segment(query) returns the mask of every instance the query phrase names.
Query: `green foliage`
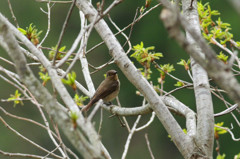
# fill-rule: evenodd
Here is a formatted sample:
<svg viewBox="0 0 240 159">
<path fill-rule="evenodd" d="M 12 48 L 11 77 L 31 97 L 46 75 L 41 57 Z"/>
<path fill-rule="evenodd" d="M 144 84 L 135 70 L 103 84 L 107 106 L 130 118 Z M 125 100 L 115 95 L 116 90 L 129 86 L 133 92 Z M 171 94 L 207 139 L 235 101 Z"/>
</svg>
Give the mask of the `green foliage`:
<svg viewBox="0 0 240 159">
<path fill-rule="evenodd" d="M 174 66 L 169 64 L 163 64 L 165 65 L 160 65 L 161 67 L 161 69 L 158 69 L 162 74 L 169 73 L 173 71 L 175 71 Z"/>
<path fill-rule="evenodd" d="M 74 99 L 74 100 L 78 106 L 82 106 L 85 104 L 83 104 L 86 99 L 88 99 L 88 96 L 80 96 L 80 98 L 78 94 L 75 94 Z"/>
<path fill-rule="evenodd" d="M 156 48 L 153 46 L 149 46 L 151 47 L 144 48 L 144 45 L 142 41 L 141 43 L 134 46 L 132 50 L 136 51 L 130 56 L 133 57 L 140 63 L 144 66 L 146 62 L 149 66 L 150 63 L 156 59 L 160 59 L 160 57 L 163 57 L 162 53 L 159 53 L 149 52 L 152 51 Z"/>
<path fill-rule="evenodd" d="M 76 129 L 77 125 L 77 120 L 79 117 L 77 112 L 70 111 L 70 117 L 72 121 L 74 129 Z"/>
<path fill-rule="evenodd" d="M 44 65 L 40 65 L 39 67 L 40 71 L 41 72 L 45 73 L 47 71 L 45 67 L 42 66 Z"/>
<path fill-rule="evenodd" d="M 240 153 L 238 153 L 238 154 L 234 156 L 234 159 L 240 159 Z"/>
<path fill-rule="evenodd" d="M 216 15 L 220 15 L 220 13 L 218 11 L 214 10 L 212 11 L 210 7 L 209 3 L 205 3 L 204 5 L 200 2 L 198 2 L 198 10 L 200 21 L 201 26 L 203 31 L 207 34 L 210 32 L 208 32 L 209 26 L 214 26 L 215 24 L 212 19 L 212 16 Z"/>
<path fill-rule="evenodd" d="M 219 134 L 224 134 L 228 132 L 224 129 L 218 127 L 214 127 L 214 131 L 218 133 Z M 218 123 L 215 125 L 222 127 L 224 123 L 225 122 L 220 122 L 222 123 Z"/>
<path fill-rule="evenodd" d="M 14 101 L 14 108 L 17 104 L 21 103 L 19 104 L 23 105 L 23 103 L 20 96 L 21 96 L 21 93 L 18 92 L 18 90 L 16 90 L 14 95 L 11 94 L 9 98 L 8 97 L 8 101 Z"/>
<path fill-rule="evenodd" d="M 226 155 L 224 154 L 222 155 L 218 155 L 216 159 L 225 159 Z"/>
<path fill-rule="evenodd" d="M 48 74 L 49 73 L 45 73 L 45 74 L 41 72 L 39 72 L 40 79 L 44 80 L 43 81 L 42 85 L 45 86 L 46 86 L 47 81 L 51 80 L 50 79 L 50 78 Z"/>
<path fill-rule="evenodd" d="M 150 79 L 152 77 L 150 76 L 152 72 L 151 69 L 145 69 L 145 70 L 142 68 L 138 68 L 138 70 L 140 70 L 142 75 L 147 79 Z"/>
<path fill-rule="evenodd" d="M 225 134 L 228 132 L 226 130 L 215 126 L 214 129 L 214 136 L 217 141 L 219 139 L 219 135 Z M 218 123 L 215 125 L 222 127 L 224 123 L 225 122 L 220 122 L 222 123 Z"/>
<path fill-rule="evenodd" d="M 175 84 L 174 85 L 174 86 L 179 87 L 186 85 L 182 82 L 180 81 L 179 81 Z"/>
<path fill-rule="evenodd" d="M 152 72 L 150 68 L 152 62 L 157 59 L 160 59 L 160 57 L 163 57 L 162 53 L 157 52 L 156 54 L 154 51 L 155 47 L 154 46 L 146 47 L 145 49 L 143 42 L 141 42 L 141 43 L 134 46 L 132 50 L 136 51 L 129 57 L 134 57 L 143 67 L 144 65 L 144 69 L 139 69 L 142 73 L 145 78 L 150 79 L 150 75 Z"/>
<path fill-rule="evenodd" d="M 158 80 L 160 84 L 162 80 L 163 81 L 164 81 L 166 74 L 167 73 L 171 73 L 169 72 L 175 71 L 174 66 L 169 64 L 163 64 L 165 65 L 160 65 L 160 68 L 157 69 L 161 74 L 160 80 L 159 78 Z"/>
<path fill-rule="evenodd" d="M 78 118 L 79 117 L 77 112 L 70 111 L 70 116 L 73 121 L 76 121 Z"/>
<path fill-rule="evenodd" d="M 71 86 L 74 90 L 76 90 L 76 86 L 75 82 L 76 78 L 76 74 L 73 70 L 72 73 L 68 73 L 67 75 L 67 79 L 62 79 L 62 82 L 67 85 Z"/>
<path fill-rule="evenodd" d="M 39 42 L 39 37 L 42 32 L 43 31 L 37 31 L 39 30 L 35 28 L 37 27 L 32 23 L 27 27 L 25 28 L 27 29 L 19 28 L 17 29 L 23 34 L 36 46 Z"/>
<path fill-rule="evenodd" d="M 240 42 L 238 40 L 236 43 L 237 48 L 238 47 L 240 47 Z"/>
<path fill-rule="evenodd" d="M 228 56 L 227 56 L 221 52 L 219 53 L 221 54 L 217 55 L 217 58 L 222 61 L 226 64 L 228 59 Z"/>
<path fill-rule="evenodd" d="M 183 65 L 185 69 L 185 70 L 189 70 L 189 65 L 191 61 L 190 60 L 189 58 L 186 62 L 184 59 L 180 59 L 182 60 L 176 64 L 181 65 Z"/>
<path fill-rule="evenodd" d="M 230 41 L 233 37 L 233 34 L 229 32 L 231 30 L 230 26 L 232 26 L 228 23 L 223 23 L 220 17 L 218 17 L 216 22 L 215 23 L 211 16 L 217 16 L 221 14 L 216 10 L 211 10 L 209 3 L 202 4 L 201 2 L 198 2 L 198 9 L 199 17 L 201 28 L 203 32 L 202 33 L 205 39 L 206 39 L 212 43 L 215 44 L 215 42 L 211 40 L 213 38 L 217 40 L 219 40 L 222 45 L 226 46 L 226 43 Z M 237 42 L 238 47 L 240 43 L 240 42 Z"/>
<path fill-rule="evenodd" d="M 56 60 L 60 60 L 66 55 L 61 53 L 60 52 L 64 52 L 66 48 L 66 46 L 63 46 L 59 48 L 59 53 L 58 51 L 56 58 Z M 57 49 L 57 44 L 55 47 L 51 47 L 51 49 L 53 50 L 49 51 L 48 56 L 50 60 L 54 60 L 53 59 L 55 55 L 55 53 Z"/>
<path fill-rule="evenodd" d="M 140 10 L 140 14 L 143 14 L 146 9 L 149 8 L 150 4 L 151 4 L 152 0 L 145 0 L 145 5 L 143 6 L 141 6 Z"/>
</svg>

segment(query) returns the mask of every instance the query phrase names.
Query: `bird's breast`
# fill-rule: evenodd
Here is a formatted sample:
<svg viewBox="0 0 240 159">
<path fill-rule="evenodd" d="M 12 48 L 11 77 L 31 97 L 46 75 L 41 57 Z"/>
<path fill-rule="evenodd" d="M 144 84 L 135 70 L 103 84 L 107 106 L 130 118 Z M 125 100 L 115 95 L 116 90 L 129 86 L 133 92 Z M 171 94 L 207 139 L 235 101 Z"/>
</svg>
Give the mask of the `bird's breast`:
<svg viewBox="0 0 240 159">
<path fill-rule="evenodd" d="M 117 98 L 115 97 L 119 94 L 120 88 L 120 83 L 118 80 L 118 85 L 117 89 L 110 94 L 104 98 L 103 99 L 104 102 L 109 102 L 113 100 L 115 98 Z"/>
</svg>

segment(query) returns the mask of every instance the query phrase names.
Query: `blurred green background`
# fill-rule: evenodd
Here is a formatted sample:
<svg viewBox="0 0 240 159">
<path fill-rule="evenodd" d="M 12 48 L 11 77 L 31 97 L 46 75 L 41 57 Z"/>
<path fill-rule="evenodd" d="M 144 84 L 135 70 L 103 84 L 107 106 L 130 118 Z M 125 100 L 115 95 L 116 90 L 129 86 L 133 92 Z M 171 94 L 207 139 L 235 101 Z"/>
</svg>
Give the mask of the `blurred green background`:
<svg viewBox="0 0 240 159">
<path fill-rule="evenodd" d="M 159 19 L 159 15 L 162 8 L 161 6 L 144 17 L 141 21 L 134 25 L 131 38 L 132 45 L 139 44 L 142 40 L 145 46 L 155 46 L 156 52 L 162 52 L 164 57 L 157 61 L 159 64 L 172 63 L 177 71 L 172 74 L 184 80 L 191 81 L 183 67 L 176 64 L 181 59 L 189 59 L 188 55 L 178 46 L 174 40 L 170 39 L 162 23 Z M 155 158 L 163 158 L 180 159 L 182 158 L 176 147 L 170 140 L 167 133 L 158 119 L 156 117 L 154 121 L 147 129 L 140 132 L 136 132 L 132 139 L 127 157 L 129 159 L 135 158 L 142 159 L 150 158 L 145 139 L 144 134 L 148 134 L 152 150 Z M 41 37 L 42 39 L 47 29 L 47 16 L 40 9 L 47 10 L 46 4 L 36 2 L 32 0 L 11 0 L 13 10 L 21 28 L 25 28 L 32 22 L 38 29 L 43 31 Z M 123 151 L 126 139 L 128 134 L 126 128 L 121 128 L 117 118 L 108 118 L 109 112 L 104 111 L 104 121 L 102 126 L 101 135 L 104 144 L 114 159 L 120 158 Z M 119 96 L 122 106 L 127 107 L 139 106 L 142 102 L 142 97 L 137 96 L 135 87 L 125 78 L 120 70 L 113 64 L 92 75 L 95 86 L 96 88 L 104 78 L 103 75 L 106 71 L 112 68 L 118 70 L 121 83 L 121 90 Z M 8 124 L 20 132 L 25 136 L 33 140 L 40 145 L 50 150 L 54 149 L 52 142 L 48 137 L 47 132 L 34 125 L 5 116 L 0 110 L 0 114 L 8 123 Z M 0 149 L 9 152 L 18 152 L 43 155 L 47 155 L 17 136 L 0 123 Z M 49 35 L 43 46 L 49 47 L 56 46 L 62 26 L 69 8 L 70 4 L 56 4 L 52 7 L 51 18 L 51 30 Z M 143 6 L 146 1 L 124 1 L 110 12 L 111 17 L 120 28 L 123 28 L 132 22 L 137 8 Z M 235 40 L 240 40 L 239 34 L 240 22 L 240 18 L 229 3 L 225 1 L 210 1 L 211 8 L 220 11 L 222 20 L 231 24 Z M 18 105 L 14 108 L 12 103 L 1 102 L 1 107 L 14 114 L 32 119 L 43 123 L 37 108 L 29 102 L 24 102 L 24 106 Z M 79 32 L 80 25 L 78 9 L 75 7 L 71 18 L 64 36 L 62 45 L 66 45 L 69 50 Z M 235 154 L 239 153 L 240 142 L 233 142 L 229 134 L 225 134 L 224 136 L 220 136 L 220 152 L 226 154 L 227 158 L 232 158 Z M 101 65 L 111 59 L 107 47 L 103 45 L 87 55 L 89 63 L 95 66 Z M 195 111 L 195 102 L 193 90 L 189 89 L 185 89 L 173 93 L 174 96 Z M 15 88 L 4 81 L 0 79 L 0 95 L 1 99 L 7 99 L 10 94 L 14 94 Z M 233 131 L 238 138 L 240 130 L 230 114 L 216 118 L 216 122 L 224 121 L 226 126 L 231 127 L 232 123 L 234 127 Z M 13 20 L 10 13 L 7 0 L 1 0 L 0 5 L 0 12 L 3 14 L 14 24 Z M 89 39 L 88 49 L 102 41 L 94 29 Z M 214 110 L 216 113 L 225 109 L 225 105 L 213 96 Z M 166 76 L 164 87 L 166 92 L 174 89 L 175 81 Z M 81 64 L 78 62 L 73 69 L 77 74 L 78 80 L 85 86 L 81 70 Z M 160 74 L 155 69 L 151 79 L 154 84 L 157 84 L 157 79 Z M 150 114 L 142 117 L 139 126 L 144 124 L 150 119 Z M 179 116 L 175 116 L 183 128 L 185 128 L 185 119 Z M 94 118 L 96 129 L 98 129 L 99 121 L 99 112 Z M 2 57 L 9 59 L 7 53 L 0 47 L 0 53 Z M 105 19 L 114 33 L 118 31 L 112 25 L 106 17 Z M 5 67 L 13 70 L 15 69 L 1 60 L 0 64 Z M 134 123 L 137 117 L 127 117 L 130 125 Z M 122 45 L 125 43 L 125 39 L 120 35 L 116 36 Z M 31 67 L 35 72 L 38 77 L 38 65 Z M 74 151 L 74 149 L 62 135 L 66 144 Z M 113 1 L 106 1 L 106 7 Z M 141 67 L 134 59 L 136 67 Z M 69 88 L 68 89 L 74 97 L 74 92 Z M 47 87 L 52 91 L 49 81 Z M 98 1 L 92 1 L 95 6 Z M 152 6 L 156 4 L 155 0 L 151 5 Z M 128 36 L 129 29 L 125 32 Z M 0 155 L 0 159 L 5 157 Z M 213 155 L 216 156 L 216 150 Z M 218 53 L 219 49 L 215 48 Z M 208 2 L 206 0 L 202 3 Z M 125 47 L 125 50 L 129 49 Z"/>
</svg>

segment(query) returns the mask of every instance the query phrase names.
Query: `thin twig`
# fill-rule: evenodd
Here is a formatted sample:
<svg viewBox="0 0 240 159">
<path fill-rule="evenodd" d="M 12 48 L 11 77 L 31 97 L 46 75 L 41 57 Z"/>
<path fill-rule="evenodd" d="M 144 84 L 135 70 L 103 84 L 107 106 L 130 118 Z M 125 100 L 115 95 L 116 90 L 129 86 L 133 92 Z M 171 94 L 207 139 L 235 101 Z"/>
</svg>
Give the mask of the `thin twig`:
<svg viewBox="0 0 240 159">
<path fill-rule="evenodd" d="M 32 92 L 28 91 L 30 95 L 35 102 L 37 104 L 35 104 L 37 107 L 42 117 L 47 129 L 48 134 L 50 138 L 54 144 L 60 152 L 62 154 L 63 158 L 67 158 L 66 159 L 68 158 L 64 152 L 63 151 L 61 147 L 59 146 L 62 144 L 58 144 L 56 140 L 54 138 L 51 132 L 52 132 L 50 128 L 49 124 L 46 117 L 45 116 L 41 107 L 40 106 L 40 105 L 35 98 L 31 93 Z M 49 155 L 51 153 L 50 151 Z"/>
<path fill-rule="evenodd" d="M 216 91 L 221 95 L 219 95 L 216 93 L 212 91 L 211 92 L 217 97 L 224 102 L 225 106 L 228 108 L 229 108 L 228 105 L 232 105 L 228 102 L 227 102 L 221 94 L 221 92 L 219 92 L 216 88 Z M 232 116 L 240 128 L 240 123 L 234 114 L 235 113 L 230 112 Z"/>
<path fill-rule="evenodd" d="M 8 5 L 13 19 L 15 23 L 17 28 L 19 28 L 19 26 L 16 18 L 14 14 L 10 0 L 8 0 Z"/>
<path fill-rule="evenodd" d="M 70 19 L 70 17 L 72 13 L 73 9 L 75 5 L 76 0 L 73 0 L 68 12 L 67 16 L 63 25 L 62 30 L 60 34 L 59 39 L 57 45 L 56 51 L 54 56 L 52 65 L 55 66 L 56 59 L 59 49 L 60 48 L 63 37 L 64 34 L 68 23 Z"/>
<path fill-rule="evenodd" d="M 150 153 L 151 158 L 154 159 L 155 159 L 155 158 L 151 149 L 150 143 L 148 138 L 148 134 L 146 132 L 145 137 L 148 149 Z"/>
<path fill-rule="evenodd" d="M 135 129 L 136 133 L 138 131 L 140 131 L 148 127 L 154 120 L 155 116 L 155 112 L 152 112 L 152 115 L 149 121 L 144 125 L 138 128 L 136 128 L 136 131 Z"/>
<path fill-rule="evenodd" d="M 165 92 L 164 96 L 166 96 L 173 93 L 174 92 L 182 89 L 185 88 L 193 86 L 193 84 L 189 84 L 191 85 L 184 85 L 180 87 L 178 87 L 168 92 Z"/>
<path fill-rule="evenodd" d="M 100 136 L 101 127 L 102 129 L 103 119 L 103 108 L 101 108 L 100 111 L 100 119 L 99 124 L 98 133 Z"/>
<path fill-rule="evenodd" d="M 109 65 L 114 63 L 113 59 L 112 57 L 109 61 L 101 65 L 101 66 L 96 67 L 92 66 L 94 65 L 88 64 L 91 68 L 95 69 L 95 71 L 93 71 L 89 74 L 93 74 L 99 71 L 105 67 Z"/>
<path fill-rule="evenodd" d="M 90 75 L 90 73 L 88 65 L 88 61 L 85 55 L 87 46 L 88 39 L 94 27 L 95 22 L 98 16 L 98 14 L 96 14 L 93 21 L 89 24 L 89 28 L 88 31 L 83 34 L 84 37 L 82 41 L 81 42 L 79 51 L 80 53 L 79 59 L 81 63 L 82 68 L 82 72 L 86 83 L 89 91 L 91 95 L 92 96 L 95 92 L 95 88 L 92 79 Z M 83 12 L 80 12 L 81 26 L 81 28 L 83 28 L 87 26 L 87 21 Z"/>
<path fill-rule="evenodd" d="M 86 27 L 83 32 L 83 30 L 80 31 L 72 46 L 68 52 L 66 54 L 56 65 L 57 69 L 58 68 L 64 64 L 73 53 L 77 47 L 80 41 L 83 37 L 84 32 L 88 29 Z M 77 55 L 78 54 L 74 55 L 77 56 Z"/>
<path fill-rule="evenodd" d="M 50 22 L 51 18 L 51 10 L 50 3 L 51 2 L 47 3 L 48 12 L 47 13 L 48 19 L 47 17 L 48 21 L 47 19 L 48 23 L 47 31 L 44 37 L 40 43 L 39 43 L 37 47 L 39 48 L 43 43 L 47 37 L 50 31 L 51 20 Z"/>
<path fill-rule="evenodd" d="M 239 69 L 240 67 L 240 62 L 237 56 L 230 50 L 226 47 L 225 47 L 219 43 L 216 39 L 212 38 L 211 39 L 214 43 L 216 45 L 223 50 L 224 50 L 232 56 L 234 57 L 238 64 Z"/>
<path fill-rule="evenodd" d="M 38 159 L 44 159 L 42 158 L 44 157 L 36 155 L 30 154 L 16 153 L 5 152 L 1 150 L 0 149 L 0 154 L 2 154 L 2 155 L 14 158 L 22 158 L 27 159 L 25 158 Z M 51 158 L 44 158 L 45 159 L 53 159 Z"/>
<path fill-rule="evenodd" d="M 233 105 L 227 109 L 219 113 L 214 114 L 214 117 L 218 117 L 224 115 L 225 115 L 235 110 L 238 106 L 238 104 L 235 104 Z"/>
<path fill-rule="evenodd" d="M 21 88 L 17 85 L 3 76 L 0 74 L 0 78 L 1 78 L 6 81 L 6 82 L 10 84 L 22 92 L 24 92 L 22 88 Z"/>
<path fill-rule="evenodd" d="M 129 134 L 126 142 L 124 147 L 124 151 L 122 155 L 121 159 L 125 159 L 128 151 L 131 140 L 134 133 L 136 129 L 137 125 L 139 122 L 141 118 L 141 115 L 138 115 L 138 116 Z"/>
<path fill-rule="evenodd" d="M 91 121 L 97 112 L 101 105 L 103 105 L 103 100 L 99 100 L 90 114 L 87 119 L 89 121 Z"/>
<path fill-rule="evenodd" d="M 190 83 L 188 82 L 180 79 L 174 76 L 167 72 L 165 72 L 166 74 L 175 80 L 176 80 L 188 85 L 192 83 Z M 153 61 L 153 65 L 154 63 L 156 67 L 161 70 L 164 71 L 161 66 L 160 67 L 156 61 Z"/>
<path fill-rule="evenodd" d="M 11 126 L 7 124 L 4 119 L 0 116 L 0 119 L 4 125 L 18 136 L 22 138 L 27 141 L 41 150 L 45 152 L 50 153 L 47 149 L 44 148 L 32 141 L 21 134 L 17 131 L 11 127 L 9 127 Z M 51 155 L 57 158 L 62 159 L 62 157 L 57 155 L 53 153 L 51 153 Z"/>
<path fill-rule="evenodd" d="M 131 51 L 132 47 L 130 40 L 129 42 L 129 37 L 127 37 L 127 35 L 123 32 L 121 32 L 121 33 L 126 40 L 127 44 L 128 42 L 129 48 L 127 52 L 127 53 Z M 111 17 L 108 13 L 108 18 L 114 27 L 119 31 L 121 31 L 121 30 L 114 22 L 111 18 Z"/>
<path fill-rule="evenodd" d="M 228 128 L 223 127 L 216 125 L 214 126 L 225 130 L 229 132 L 231 136 L 234 141 L 240 141 L 240 138 L 235 138 L 235 137 L 232 131 Z"/>
<path fill-rule="evenodd" d="M 1 109 L 3 113 L 8 116 L 16 119 L 28 122 L 41 127 L 45 129 L 46 129 L 48 128 L 44 125 L 31 119 L 26 118 L 18 116 L 17 116 L 6 111 L 4 108 L 0 107 L 0 111 Z M 54 132 L 50 132 L 56 137 L 57 139 L 57 136 Z"/>
<path fill-rule="evenodd" d="M 115 36 L 119 34 L 127 29 L 139 21 L 146 15 L 161 5 L 161 3 L 159 3 L 157 4 L 144 13 L 139 16 L 135 21 L 125 27 L 120 31 L 114 34 Z M 93 51 L 93 50 L 97 48 L 103 44 L 104 44 L 104 41 L 101 42 L 90 49 L 85 53 L 87 54 Z"/>
<path fill-rule="evenodd" d="M 59 1 L 45 0 L 35 0 L 35 1 L 43 3 L 43 2 L 48 3 L 62 3 L 63 4 L 72 3 L 72 1 Z"/>
<path fill-rule="evenodd" d="M 125 116 L 122 117 L 125 125 L 129 133 L 130 133 L 131 130 L 130 129 L 129 125 Z M 116 99 L 119 107 L 122 107 L 118 96 L 117 97 Z"/>
<path fill-rule="evenodd" d="M 1 60 L 11 65 L 15 66 L 16 65 L 12 62 L 2 57 L 0 57 L 0 61 Z"/>
</svg>

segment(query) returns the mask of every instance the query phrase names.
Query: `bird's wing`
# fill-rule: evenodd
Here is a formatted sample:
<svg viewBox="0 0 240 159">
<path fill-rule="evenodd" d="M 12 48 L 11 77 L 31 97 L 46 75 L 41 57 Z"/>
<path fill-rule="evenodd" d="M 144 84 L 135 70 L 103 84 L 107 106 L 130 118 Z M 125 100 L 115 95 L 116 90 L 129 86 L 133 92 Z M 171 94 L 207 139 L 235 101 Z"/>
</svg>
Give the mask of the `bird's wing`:
<svg viewBox="0 0 240 159">
<path fill-rule="evenodd" d="M 98 97 L 99 99 L 103 99 L 104 98 L 110 94 L 118 89 L 119 83 L 118 81 L 108 81 L 106 85 L 106 81 L 103 81 L 99 86 L 97 90 L 96 91 L 95 96 L 94 94 L 93 98 L 97 98 Z"/>
</svg>

